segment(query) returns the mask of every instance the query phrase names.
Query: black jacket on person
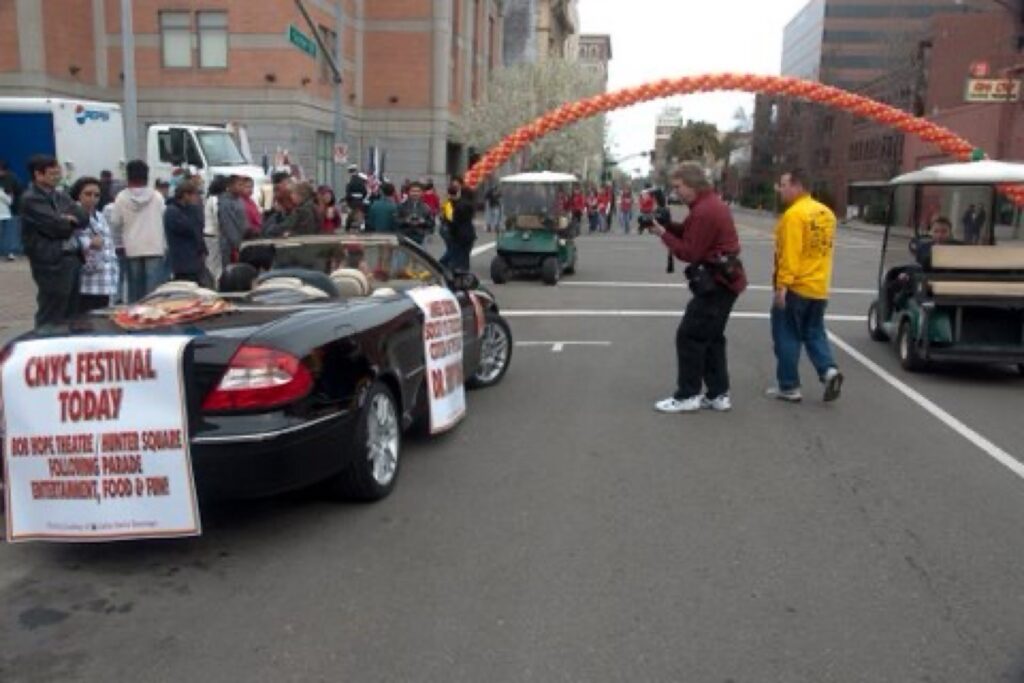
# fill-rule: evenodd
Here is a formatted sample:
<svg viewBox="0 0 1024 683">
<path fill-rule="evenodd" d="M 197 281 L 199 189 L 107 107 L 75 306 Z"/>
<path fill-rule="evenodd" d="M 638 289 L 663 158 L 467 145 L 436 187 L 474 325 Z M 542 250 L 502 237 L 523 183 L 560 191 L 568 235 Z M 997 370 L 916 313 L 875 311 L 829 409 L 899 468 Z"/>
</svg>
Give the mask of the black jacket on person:
<svg viewBox="0 0 1024 683">
<path fill-rule="evenodd" d="M 368 196 L 368 189 L 367 180 L 358 174 L 354 174 L 347 183 L 345 191 L 345 199 L 347 204 L 351 207 L 355 204 L 366 204 Z"/>
<path fill-rule="evenodd" d="M 77 249 L 67 243 L 77 229 L 87 227 L 89 223 L 89 218 L 86 212 L 66 194 L 59 190 L 49 192 L 32 183 L 22 194 L 18 206 L 22 221 L 22 239 L 25 253 L 33 269 L 60 268 L 62 259 L 67 254 L 78 254 Z M 73 216 L 77 223 L 67 220 L 64 216 Z"/>
<path fill-rule="evenodd" d="M 167 201 L 164 216 L 164 227 L 168 250 L 168 258 L 171 270 L 174 275 L 197 275 L 202 272 L 206 250 L 203 234 L 204 226 L 203 206 L 196 204 L 184 204 L 175 199 Z"/>
<path fill-rule="evenodd" d="M 454 204 L 450 232 L 451 239 L 457 243 L 465 245 L 472 244 L 477 238 L 475 226 L 473 221 L 475 214 L 475 209 L 472 197 L 464 193 Z"/>
</svg>

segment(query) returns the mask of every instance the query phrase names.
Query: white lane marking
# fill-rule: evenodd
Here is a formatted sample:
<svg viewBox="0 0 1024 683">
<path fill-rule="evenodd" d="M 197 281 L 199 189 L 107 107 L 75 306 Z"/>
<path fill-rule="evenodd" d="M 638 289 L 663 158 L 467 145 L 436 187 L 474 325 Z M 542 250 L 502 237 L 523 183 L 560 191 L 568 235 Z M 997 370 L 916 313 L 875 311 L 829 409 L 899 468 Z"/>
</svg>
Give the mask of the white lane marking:
<svg viewBox="0 0 1024 683">
<path fill-rule="evenodd" d="M 885 382 L 908 398 L 985 453 L 1020 477 L 1024 479 L 1024 464 L 920 393 L 895 377 L 890 373 L 862 354 L 844 340 L 830 332 L 829 339 L 847 354 Z"/>
<path fill-rule="evenodd" d="M 607 288 L 628 289 L 647 288 L 684 289 L 688 287 L 685 283 L 632 282 L 608 281 L 592 281 L 562 280 L 558 286 L 589 288 Z M 831 294 L 877 295 L 877 290 L 861 288 L 845 288 L 835 287 L 830 290 Z M 768 285 L 748 285 L 748 290 L 759 291 L 772 291 L 772 287 Z"/>
<path fill-rule="evenodd" d="M 484 253 L 496 247 L 496 242 L 492 241 L 481 245 L 476 247 L 471 250 L 471 256 L 476 256 L 480 254 Z"/>
<path fill-rule="evenodd" d="M 609 341 L 516 341 L 514 346 L 521 347 L 552 347 L 552 352 L 559 353 L 566 347 L 576 346 L 589 347 L 609 347 L 613 344 Z"/>
<path fill-rule="evenodd" d="M 519 317 L 523 318 L 534 317 L 540 318 L 551 317 L 612 317 L 635 318 L 679 318 L 682 314 L 682 310 L 657 310 L 571 309 L 561 310 L 527 309 L 515 310 L 502 310 L 503 317 Z M 766 320 L 770 318 L 769 312 L 734 311 L 730 314 L 732 318 L 741 319 Z M 826 320 L 832 322 L 866 322 L 866 315 L 851 315 L 827 314 Z"/>
</svg>

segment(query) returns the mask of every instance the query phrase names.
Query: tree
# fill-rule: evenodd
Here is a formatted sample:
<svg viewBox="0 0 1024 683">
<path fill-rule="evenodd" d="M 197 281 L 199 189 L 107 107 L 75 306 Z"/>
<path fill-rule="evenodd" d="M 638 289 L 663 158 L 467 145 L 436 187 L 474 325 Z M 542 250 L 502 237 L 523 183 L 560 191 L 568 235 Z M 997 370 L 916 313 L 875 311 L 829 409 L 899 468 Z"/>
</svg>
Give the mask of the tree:
<svg viewBox="0 0 1024 683">
<path fill-rule="evenodd" d="M 709 156 L 713 159 L 720 159 L 721 147 L 717 125 L 708 122 L 688 120 L 685 125 L 673 131 L 666 148 L 666 154 L 669 159 L 675 158 L 680 161 L 706 161 Z"/>
<path fill-rule="evenodd" d="M 489 149 L 514 130 L 543 114 L 562 105 L 601 92 L 601 83 L 598 75 L 577 63 L 556 59 L 549 59 L 533 64 L 525 64 L 497 70 L 489 86 L 487 96 L 467 112 L 463 120 L 463 135 L 468 144 L 480 150 Z M 603 117 L 593 117 L 534 141 L 530 149 L 527 167 L 532 170 L 552 170 L 581 173 L 586 169 L 593 175 L 600 176 L 605 130 Z"/>
</svg>

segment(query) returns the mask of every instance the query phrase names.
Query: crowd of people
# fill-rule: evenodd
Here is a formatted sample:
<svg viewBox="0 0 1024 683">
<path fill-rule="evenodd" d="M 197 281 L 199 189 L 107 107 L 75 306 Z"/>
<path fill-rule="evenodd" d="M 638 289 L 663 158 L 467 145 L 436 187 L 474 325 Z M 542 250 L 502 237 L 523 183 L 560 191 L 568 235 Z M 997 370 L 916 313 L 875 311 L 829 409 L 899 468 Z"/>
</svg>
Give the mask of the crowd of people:
<svg viewBox="0 0 1024 683">
<path fill-rule="evenodd" d="M 60 324 L 79 314 L 114 304 L 138 302 L 168 280 L 189 281 L 215 289 L 228 266 L 238 261 L 242 244 L 247 240 L 358 231 L 400 234 L 421 245 L 437 232 L 447 247 L 441 262 L 454 270 L 467 270 L 475 237 L 473 196 L 458 177 L 452 179 L 443 200 L 429 181 L 406 181 L 400 189 L 385 179 L 380 182 L 351 165 L 344 198 L 339 203 L 330 185 L 315 186 L 286 172 L 273 173 L 267 190 L 269 210 L 262 209 L 253 179 L 245 176 L 218 176 L 206 187 L 201 176 L 178 175 L 172 183 L 157 178 L 151 185 L 147 163 L 136 159 L 126 164 L 123 185 L 105 171 L 98 177 L 78 177 L 69 188 L 63 187 L 60 163 L 53 156 L 38 155 L 28 161 L 30 183 L 23 189 L 12 172 L 0 161 L 0 250 L 13 260 L 16 249 L 24 249 L 37 290 L 36 326 Z"/>
</svg>

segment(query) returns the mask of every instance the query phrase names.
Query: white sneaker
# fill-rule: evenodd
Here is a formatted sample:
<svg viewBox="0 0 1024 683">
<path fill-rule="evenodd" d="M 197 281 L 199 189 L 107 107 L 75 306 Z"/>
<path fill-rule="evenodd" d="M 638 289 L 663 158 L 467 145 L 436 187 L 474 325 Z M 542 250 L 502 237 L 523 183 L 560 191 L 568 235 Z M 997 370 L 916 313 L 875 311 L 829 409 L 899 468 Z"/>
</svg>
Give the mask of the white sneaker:
<svg viewBox="0 0 1024 683">
<path fill-rule="evenodd" d="M 664 413 L 682 413 L 697 412 L 701 410 L 702 396 L 698 395 L 686 399 L 680 400 L 670 397 L 660 401 L 655 404 L 655 410 Z"/>
<path fill-rule="evenodd" d="M 783 390 L 776 387 L 770 387 L 766 392 L 766 396 L 793 403 L 801 402 L 803 397 L 801 391 L 798 389 Z"/>
<path fill-rule="evenodd" d="M 723 394 L 713 399 L 709 399 L 705 396 L 701 396 L 701 408 L 720 412 L 726 412 L 731 410 L 732 406 L 729 394 Z"/>
</svg>

